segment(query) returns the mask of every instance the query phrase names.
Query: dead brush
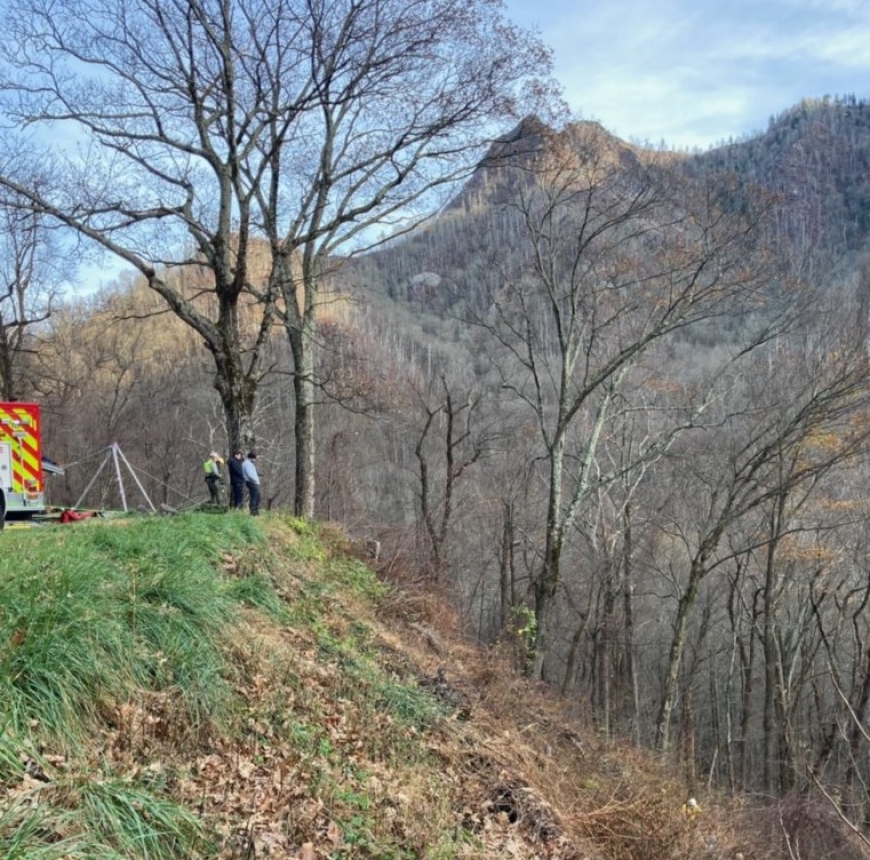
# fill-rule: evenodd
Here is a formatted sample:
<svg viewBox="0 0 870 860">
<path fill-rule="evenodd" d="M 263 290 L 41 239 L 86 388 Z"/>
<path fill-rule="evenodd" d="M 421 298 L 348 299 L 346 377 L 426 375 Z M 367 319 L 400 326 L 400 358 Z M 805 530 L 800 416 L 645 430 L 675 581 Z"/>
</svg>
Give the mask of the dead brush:
<svg viewBox="0 0 870 860">
<path fill-rule="evenodd" d="M 687 860 L 697 855 L 697 850 L 703 846 L 693 825 L 679 818 L 657 798 L 640 797 L 633 790 L 603 798 L 597 791 L 589 799 L 589 810 L 576 813 L 575 822 L 585 836 L 604 849 L 609 860 Z"/>
</svg>

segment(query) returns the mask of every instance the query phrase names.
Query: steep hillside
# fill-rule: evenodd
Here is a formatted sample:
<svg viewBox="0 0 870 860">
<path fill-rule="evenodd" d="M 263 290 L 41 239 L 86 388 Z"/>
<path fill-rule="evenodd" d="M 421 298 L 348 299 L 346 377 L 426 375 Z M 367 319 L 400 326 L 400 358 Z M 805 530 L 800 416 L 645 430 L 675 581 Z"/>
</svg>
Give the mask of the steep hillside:
<svg viewBox="0 0 870 860">
<path fill-rule="evenodd" d="M 732 170 L 748 180 L 774 192 L 779 196 L 783 218 L 782 228 L 794 246 L 801 248 L 819 245 L 834 257 L 861 249 L 870 231 L 870 104 L 852 97 L 840 99 L 805 100 L 772 119 L 764 134 L 719 147 L 694 159 L 696 165 L 717 170 Z"/>
<path fill-rule="evenodd" d="M 528 117 L 494 143 L 481 161 L 479 167 L 457 195 L 444 209 L 442 215 L 447 216 L 460 211 L 471 212 L 505 203 L 516 197 L 517 172 L 504 172 L 503 167 L 532 167 L 563 142 L 578 152 L 594 150 L 602 161 L 628 170 L 638 164 L 650 164 L 663 161 L 673 164 L 687 157 L 676 153 L 647 150 L 625 142 L 610 133 L 598 122 L 582 121 L 569 124 L 558 134 L 535 117 Z"/>
<path fill-rule="evenodd" d="M 599 175 L 592 183 L 600 187 L 602 194 L 611 194 L 617 177 L 646 174 L 644 178 L 627 180 L 645 182 L 651 172 L 672 170 L 686 160 L 684 155 L 646 150 L 621 141 L 595 122 L 573 122 L 558 133 L 531 116 L 493 144 L 467 182 L 433 219 L 408 236 L 349 263 L 342 276 L 354 291 L 365 289 L 376 299 L 384 295 L 421 311 L 439 315 L 461 316 L 470 309 L 480 310 L 488 305 L 480 290 L 495 260 L 507 265 L 518 248 L 528 241 L 526 232 L 516 210 L 517 200 L 534 182 L 534 177 L 550 159 L 563 159 L 573 152 L 578 162 Z"/>
<path fill-rule="evenodd" d="M 699 794 L 700 812 L 686 810 L 687 789 L 639 752 L 603 742 L 542 692 L 520 681 L 510 667 L 523 643 L 483 651 L 462 640 L 456 619 L 438 594 L 380 577 L 352 556 L 355 547 L 337 534 L 282 517 L 251 518 L 202 514 L 5 533 L 0 554 L 0 859 L 54 860 L 80 858 L 473 858 L 586 858 L 593 860 L 786 857 L 778 847 L 783 832 L 808 847 L 820 839 L 841 858 L 855 857 L 824 809 L 762 808 Z"/>
</svg>

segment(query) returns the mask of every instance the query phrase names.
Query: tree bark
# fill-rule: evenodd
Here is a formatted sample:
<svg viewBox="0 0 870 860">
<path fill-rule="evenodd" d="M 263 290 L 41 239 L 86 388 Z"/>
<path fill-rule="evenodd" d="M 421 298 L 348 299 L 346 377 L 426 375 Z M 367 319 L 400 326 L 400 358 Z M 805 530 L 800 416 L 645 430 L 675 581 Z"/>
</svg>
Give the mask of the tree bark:
<svg viewBox="0 0 870 860">
<path fill-rule="evenodd" d="M 670 731 L 672 716 L 678 700 L 680 670 L 687 637 L 688 621 L 698 595 L 700 584 L 706 573 L 707 552 L 706 550 L 692 560 L 688 584 L 678 603 L 668 660 L 663 695 L 656 728 L 656 746 L 664 752 L 670 748 Z"/>
</svg>

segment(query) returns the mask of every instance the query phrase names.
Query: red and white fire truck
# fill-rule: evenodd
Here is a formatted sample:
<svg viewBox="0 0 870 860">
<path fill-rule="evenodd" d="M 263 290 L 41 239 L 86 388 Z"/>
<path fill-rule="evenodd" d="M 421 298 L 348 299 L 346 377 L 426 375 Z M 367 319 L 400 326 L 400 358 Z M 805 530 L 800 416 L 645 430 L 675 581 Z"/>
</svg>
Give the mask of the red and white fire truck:
<svg viewBox="0 0 870 860">
<path fill-rule="evenodd" d="M 0 529 L 5 521 L 16 520 L 31 520 L 46 509 L 43 465 L 41 447 L 39 406 L 33 403 L 7 402 L 0 401 Z"/>
</svg>

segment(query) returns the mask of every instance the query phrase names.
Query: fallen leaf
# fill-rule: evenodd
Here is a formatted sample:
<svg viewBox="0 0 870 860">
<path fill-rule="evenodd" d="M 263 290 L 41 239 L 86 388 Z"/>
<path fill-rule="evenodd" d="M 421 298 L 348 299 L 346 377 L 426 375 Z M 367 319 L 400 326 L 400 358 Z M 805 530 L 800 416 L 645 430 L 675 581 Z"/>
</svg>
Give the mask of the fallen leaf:
<svg viewBox="0 0 870 860">
<path fill-rule="evenodd" d="M 327 836 L 333 844 L 336 847 L 340 845 L 342 841 L 342 835 L 340 827 L 333 821 L 330 821 L 327 830 Z"/>
</svg>

